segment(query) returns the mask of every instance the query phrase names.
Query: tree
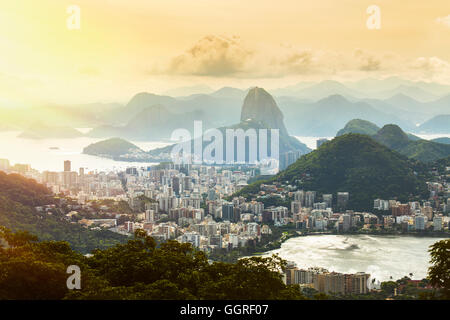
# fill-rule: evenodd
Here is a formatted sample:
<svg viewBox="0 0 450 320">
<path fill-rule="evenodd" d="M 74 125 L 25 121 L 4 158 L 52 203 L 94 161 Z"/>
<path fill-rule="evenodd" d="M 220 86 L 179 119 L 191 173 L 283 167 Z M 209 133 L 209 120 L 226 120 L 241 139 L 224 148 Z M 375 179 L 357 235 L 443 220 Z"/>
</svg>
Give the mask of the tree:
<svg viewBox="0 0 450 320">
<path fill-rule="evenodd" d="M 429 267 L 428 276 L 431 285 L 442 290 L 442 297 L 445 299 L 450 299 L 450 239 L 439 241 L 430 246 L 430 251 L 431 258 L 430 262 L 433 266 Z"/>
<path fill-rule="evenodd" d="M 68 290 L 66 284 L 67 275 L 66 270 L 67 266 L 75 264 L 76 265 L 82 266 L 84 257 L 72 250 L 67 242 L 55 242 L 51 241 L 37 242 L 37 238 L 26 232 L 19 232 L 15 234 L 5 228 L 0 228 L 0 242 L 5 243 L 0 248 L 0 299 L 18 299 L 22 300 L 61 299 L 65 296 Z"/>
<path fill-rule="evenodd" d="M 382 282 L 381 285 L 381 290 L 387 294 L 391 295 L 393 294 L 396 287 L 397 287 L 397 283 L 393 281 L 388 281 L 386 282 Z"/>
</svg>

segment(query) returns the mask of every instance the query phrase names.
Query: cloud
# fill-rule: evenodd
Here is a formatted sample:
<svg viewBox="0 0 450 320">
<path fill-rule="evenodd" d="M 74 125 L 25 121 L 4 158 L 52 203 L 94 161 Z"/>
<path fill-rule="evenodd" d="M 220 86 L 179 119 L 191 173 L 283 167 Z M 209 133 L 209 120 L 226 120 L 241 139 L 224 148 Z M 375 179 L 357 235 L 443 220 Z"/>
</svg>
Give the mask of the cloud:
<svg viewBox="0 0 450 320">
<path fill-rule="evenodd" d="M 381 66 L 381 61 L 373 56 L 373 55 L 367 53 L 360 49 L 358 49 L 354 52 L 354 56 L 357 60 L 358 65 L 358 69 L 362 71 L 376 71 L 380 70 Z"/>
<path fill-rule="evenodd" d="M 433 79 L 433 78 L 441 76 L 450 74 L 450 63 L 437 57 L 419 57 L 412 63 L 412 67 L 417 70 L 421 71 L 423 75 L 427 78 Z"/>
<path fill-rule="evenodd" d="M 298 50 L 292 49 L 285 52 L 285 53 L 275 57 L 272 64 L 276 66 L 279 70 L 279 73 L 290 74 L 288 73 L 302 74 L 306 74 L 314 72 L 316 59 L 313 52 L 309 50 Z"/>
<path fill-rule="evenodd" d="M 438 17 L 436 20 L 437 23 L 440 24 L 441 24 L 449 28 L 450 28 L 450 15 L 449 15 L 445 17 Z"/>
<path fill-rule="evenodd" d="M 221 79 L 225 78 L 244 79 L 278 79 L 298 76 L 309 79 L 331 77 L 357 78 L 367 76 L 368 72 L 373 76 L 403 76 L 416 80 L 429 80 L 445 82 L 450 82 L 450 66 L 448 62 L 437 57 L 407 57 L 391 52 L 385 52 L 371 51 L 357 48 L 350 52 L 344 52 L 332 50 L 318 50 L 291 44 L 281 44 L 277 46 L 269 46 L 262 43 L 249 47 L 237 36 L 229 37 L 210 35 L 201 39 L 190 48 L 181 54 L 170 59 L 166 65 L 159 65 L 159 71 L 156 67 L 150 72 L 154 75 L 176 75 L 206 77 Z"/>
<path fill-rule="evenodd" d="M 233 75 L 246 71 L 246 66 L 253 54 L 250 50 L 244 48 L 241 43 L 240 38 L 236 36 L 230 37 L 209 35 L 203 38 L 184 53 L 172 59 L 168 68 L 168 72 L 172 74 L 177 74 L 220 77 Z"/>
<path fill-rule="evenodd" d="M 171 59 L 166 67 L 155 68 L 149 73 L 156 74 L 163 74 L 216 77 L 253 78 L 278 78 L 287 76 L 306 75 L 336 74 L 341 72 L 356 71 L 370 72 L 379 71 L 386 57 L 381 58 L 359 49 L 354 52 L 353 56 L 331 51 L 314 50 L 288 44 L 283 44 L 276 46 L 257 47 L 250 49 L 236 36 L 230 37 L 210 35 L 201 39 L 185 52 Z"/>
<path fill-rule="evenodd" d="M 365 71 L 376 71 L 380 69 L 381 61 L 377 60 L 376 59 L 372 57 L 368 57 L 364 64 L 363 63 L 360 67 L 360 70 Z"/>
</svg>

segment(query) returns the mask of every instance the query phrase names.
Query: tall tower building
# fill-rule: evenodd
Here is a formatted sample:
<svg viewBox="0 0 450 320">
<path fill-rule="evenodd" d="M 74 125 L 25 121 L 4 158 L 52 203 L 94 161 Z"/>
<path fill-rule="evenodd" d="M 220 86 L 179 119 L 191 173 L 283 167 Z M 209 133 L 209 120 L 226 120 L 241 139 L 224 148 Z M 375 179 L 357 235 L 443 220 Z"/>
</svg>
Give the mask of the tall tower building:
<svg viewBox="0 0 450 320">
<path fill-rule="evenodd" d="M 64 162 L 64 171 L 66 172 L 70 172 L 71 170 L 71 161 L 67 160 L 65 161 Z"/>
<path fill-rule="evenodd" d="M 180 178 L 176 176 L 175 175 L 172 179 L 172 186 L 173 192 L 177 195 L 179 195 L 180 191 Z"/>
<path fill-rule="evenodd" d="M 333 195 L 331 194 L 323 194 L 323 202 L 325 202 L 327 206 L 327 208 L 332 208 L 333 199 Z"/>
<path fill-rule="evenodd" d="M 349 199 L 349 193 L 347 192 L 338 192 L 337 195 L 337 209 L 342 211 L 346 210 Z"/>
</svg>

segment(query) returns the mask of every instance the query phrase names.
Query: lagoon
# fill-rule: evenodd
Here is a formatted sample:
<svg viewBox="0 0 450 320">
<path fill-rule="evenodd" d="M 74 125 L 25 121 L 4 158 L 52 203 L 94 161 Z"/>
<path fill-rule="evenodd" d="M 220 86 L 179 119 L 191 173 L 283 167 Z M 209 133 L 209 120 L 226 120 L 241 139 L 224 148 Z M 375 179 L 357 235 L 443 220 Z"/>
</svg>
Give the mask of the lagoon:
<svg viewBox="0 0 450 320">
<path fill-rule="evenodd" d="M 389 281 L 391 276 L 396 280 L 413 273 L 412 279 L 421 279 L 426 277 L 430 258 L 428 251 L 429 246 L 444 238 L 432 237 L 398 236 L 384 235 L 311 235 L 292 238 L 283 243 L 280 248 L 266 253 L 264 256 L 269 256 L 273 253 L 279 254 L 283 259 L 296 262 L 298 268 L 322 267 L 332 271 L 346 273 L 365 272 L 371 274 L 372 278 L 382 281 Z"/>
</svg>

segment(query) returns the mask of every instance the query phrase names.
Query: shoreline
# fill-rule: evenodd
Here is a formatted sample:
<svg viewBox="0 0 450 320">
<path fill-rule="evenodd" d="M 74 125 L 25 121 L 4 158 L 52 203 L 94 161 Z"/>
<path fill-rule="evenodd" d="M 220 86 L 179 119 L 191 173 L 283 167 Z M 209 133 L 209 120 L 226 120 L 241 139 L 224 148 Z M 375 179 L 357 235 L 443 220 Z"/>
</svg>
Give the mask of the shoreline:
<svg viewBox="0 0 450 320">
<path fill-rule="evenodd" d="M 276 254 L 285 261 L 292 261 L 296 263 L 298 268 L 321 267 L 333 272 L 345 273 L 366 272 L 383 282 L 397 280 L 407 275 L 414 280 L 422 280 L 426 275 L 426 271 L 429 266 L 429 258 L 424 258 L 428 253 L 430 246 L 437 242 L 450 239 L 448 234 L 438 237 L 438 235 L 433 236 L 421 235 L 422 236 L 403 234 L 390 235 L 382 234 L 364 234 L 370 237 L 365 237 L 361 234 L 307 234 L 317 236 L 323 235 L 328 237 L 319 238 L 299 239 L 286 244 L 286 246 L 263 252 L 259 252 L 240 257 L 239 259 L 257 257 L 266 258 Z M 371 263 L 362 262 L 366 256 L 371 256 Z M 408 275 L 413 272 L 414 276 Z M 340 237 L 329 237 L 331 236 L 342 236 Z M 391 248 L 388 243 L 393 244 Z M 398 241 L 398 246 L 394 244 Z M 420 248 L 418 253 L 417 248 Z"/>
<path fill-rule="evenodd" d="M 315 236 L 328 235 L 355 236 L 361 235 L 380 236 L 394 236 L 405 237 L 426 238 L 424 237 L 433 238 L 445 238 L 450 239 L 450 232 L 443 232 L 421 233 L 398 233 L 394 232 L 384 233 L 364 232 L 346 233 L 321 232 L 315 232 L 303 234 L 299 231 L 295 230 L 298 235 L 294 235 L 284 238 L 280 237 L 279 239 L 273 242 L 280 242 L 277 246 L 272 249 L 262 252 L 257 252 L 245 256 L 261 256 L 266 254 L 270 252 L 281 248 L 282 244 L 286 242 L 287 240 L 299 237 Z"/>
</svg>

